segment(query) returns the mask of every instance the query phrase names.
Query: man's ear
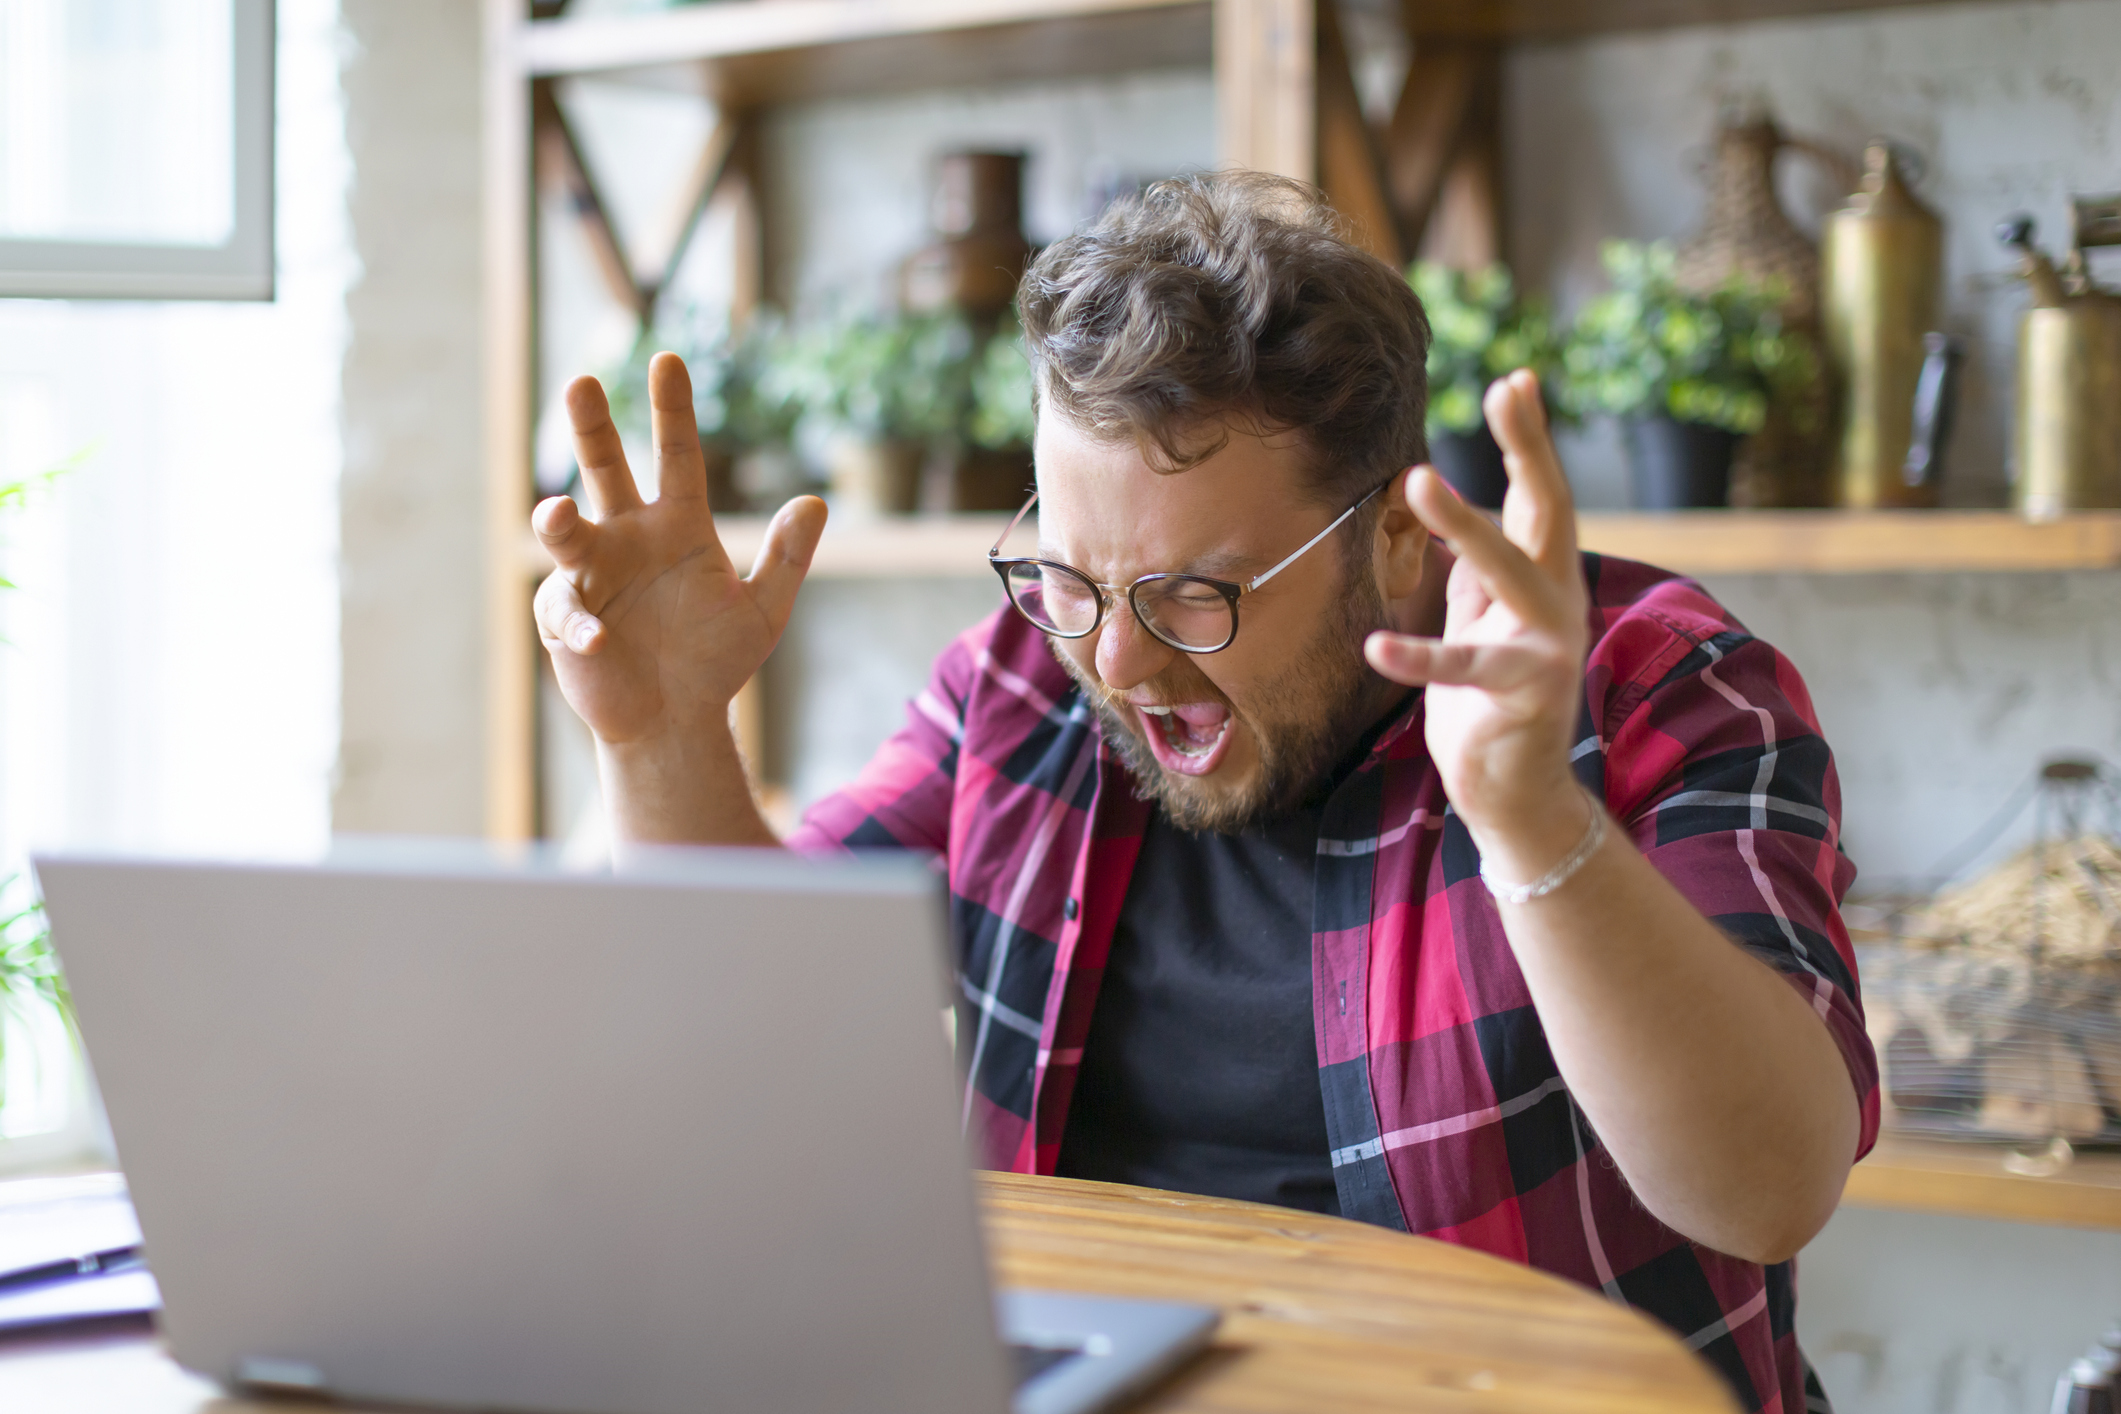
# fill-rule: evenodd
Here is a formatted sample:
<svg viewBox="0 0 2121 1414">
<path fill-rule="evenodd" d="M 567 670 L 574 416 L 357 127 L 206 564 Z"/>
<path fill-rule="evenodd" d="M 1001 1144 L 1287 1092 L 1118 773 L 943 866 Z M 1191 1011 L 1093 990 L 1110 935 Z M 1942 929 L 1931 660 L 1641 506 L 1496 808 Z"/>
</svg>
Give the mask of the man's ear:
<svg viewBox="0 0 2121 1414">
<path fill-rule="evenodd" d="M 1380 494 L 1381 509 L 1376 533 L 1377 555 L 1376 561 L 1383 598 L 1389 603 L 1411 597 L 1420 587 L 1431 539 L 1430 532 L 1410 508 L 1405 491 L 1412 472 L 1402 472 Z"/>
</svg>

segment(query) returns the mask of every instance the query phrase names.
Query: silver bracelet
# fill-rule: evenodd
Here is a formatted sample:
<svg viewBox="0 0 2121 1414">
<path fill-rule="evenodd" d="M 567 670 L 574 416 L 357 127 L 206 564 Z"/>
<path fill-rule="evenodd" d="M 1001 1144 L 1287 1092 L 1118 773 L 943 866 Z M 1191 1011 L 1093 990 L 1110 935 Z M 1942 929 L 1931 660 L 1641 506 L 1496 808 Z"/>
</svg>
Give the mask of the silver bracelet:
<svg viewBox="0 0 2121 1414">
<path fill-rule="evenodd" d="M 1591 806 L 1591 821 L 1582 839 L 1555 867 L 1534 881 L 1522 885 L 1510 884 L 1499 880 L 1491 873 L 1485 855 L 1480 861 L 1480 876 L 1491 894 L 1500 902 L 1521 905 L 1545 896 L 1560 888 L 1584 866 L 1604 841 L 1606 833 L 1606 813 L 1601 803 L 1584 791 L 1585 798 Z"/>
</svg>

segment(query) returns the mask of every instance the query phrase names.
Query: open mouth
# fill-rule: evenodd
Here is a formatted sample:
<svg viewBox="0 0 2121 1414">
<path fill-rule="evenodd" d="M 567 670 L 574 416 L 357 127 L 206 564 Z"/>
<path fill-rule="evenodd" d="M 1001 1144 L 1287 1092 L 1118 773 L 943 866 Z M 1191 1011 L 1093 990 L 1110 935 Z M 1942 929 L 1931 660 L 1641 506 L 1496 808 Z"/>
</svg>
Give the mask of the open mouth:
<svg viewBox="0 0 2121 1414">
<path fill-rule="evenodd" d="M 1185 776 L 1204 776 L 1217 769 L 1228 749 L 1233 721 L 1229 707 L 1219 703 L 1190 703 L 1162 705 L 1137 705 L 1144 736 L 1161 768 Z"/>
</svg>

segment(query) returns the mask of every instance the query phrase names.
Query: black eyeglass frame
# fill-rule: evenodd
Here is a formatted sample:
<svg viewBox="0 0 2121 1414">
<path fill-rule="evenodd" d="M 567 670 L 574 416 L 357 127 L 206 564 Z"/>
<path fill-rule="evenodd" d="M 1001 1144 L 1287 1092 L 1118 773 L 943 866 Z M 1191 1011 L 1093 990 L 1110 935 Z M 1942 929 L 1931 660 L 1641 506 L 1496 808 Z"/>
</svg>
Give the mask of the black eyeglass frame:
<svg viewBox="0 0 2121 1414">
<path fill-rule="evenodd" d="M 1051 637 L 1075 641 L 1099 630 L 1115 595 L 1124 595 L 1136 620 L 1152 637 L 1178 651 L 1202 656 L 1223 651 L 1233 643 L 1239 628 L 1239 599 L 1264 585 L 1325 539 L 1391 483 L 1389 479 L 1357 501 L 1286 558 L 1248 581 L 1238 583 L 1182 572 L 1155 573 L 1142 576 L 1126 586 L 1102 584 L 1071 565 L 1036 557 L 1000 557 L 1000 548 L 1039 499 L 1035 490 L 988 552 L 990 565 L 996 570 L 1010 604 L 1022 617 Z M 1141 610 L 1136 595 L 1143 586 L 1174 580 L 1182 580 L 1210 587 L 1223 597 L 1229 608 L 1230 631 L 1222 642 L 1212 647 L 1197 647 L 1181 643 L 1163 634 Z M 1022 607 L 1010 583 L 1010 568 L 1028 563 L 1068 574 L 1096 591 L 1097 611 L 1090 626 L 1072 633 L 1041 623 Z"/>
</svg>

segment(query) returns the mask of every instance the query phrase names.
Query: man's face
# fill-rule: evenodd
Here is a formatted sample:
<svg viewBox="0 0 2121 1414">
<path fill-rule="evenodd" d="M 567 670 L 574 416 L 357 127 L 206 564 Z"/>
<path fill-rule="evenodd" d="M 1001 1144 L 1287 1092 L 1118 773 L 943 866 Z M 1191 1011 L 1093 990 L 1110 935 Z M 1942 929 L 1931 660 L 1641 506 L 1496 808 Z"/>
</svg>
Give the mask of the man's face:
<svg viewBox="0 0 2121 1414">
<path fill-rule="evenodd" d="M 1052 642 L 1057 656 L 1100 711 L 1110 739 L 1142 787 L 1182 829 L 1234 831 L 1294 804 L 1383 709 L 1394 690 L 1367 667 L 1360 650 L 1365 635 L 1385 622 L 1384 604 L 1365 555 L 1362 572 L 1350 575 L 1342 528 L 1258 590 L 1242 596 L 1236 640 L 1219 653 L 1190 655 L 1171 648 L 1144 630 L 1120 596 L 1091 636 Z M 1281 562 L 1346 508 L 1323 506 L 1304 492 L 1301 447 L 1292 436 L 1262 438 L 1234 428 L 1221 452 L 1184 472 L 1160 475 L 1133 444 L 1094 440 L 1059 415 L 1041 417 L 1037 441 L 1040 556 L 1074 566 L 1098 582 L 1124 586 L 1147 574 L 1185 572 L 1242 583 Z"/>
</svg>

